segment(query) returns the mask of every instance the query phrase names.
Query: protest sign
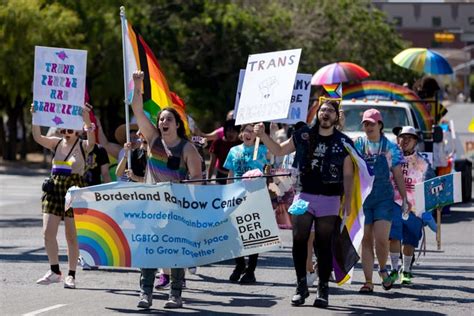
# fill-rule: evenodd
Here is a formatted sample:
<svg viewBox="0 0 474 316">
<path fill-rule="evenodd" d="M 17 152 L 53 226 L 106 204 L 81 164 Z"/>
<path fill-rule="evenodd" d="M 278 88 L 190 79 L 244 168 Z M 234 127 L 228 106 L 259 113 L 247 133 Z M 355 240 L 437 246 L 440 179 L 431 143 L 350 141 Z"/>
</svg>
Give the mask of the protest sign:
<svg viewBox="0 0 474 316">
<path fill-rule="evenodd" d="M 311 87 L 311 74 L 307 74 L 297 73 L 295 82 L 294 83 L 289 112 L 287 118 L 279 120 L 274 120 L 274 122 L 281 123 L 290 124 L 294 124 L 300 121 L 306 121 L 307 114 Z M 234 110 L 234 117 L 238 111 L 239 100 L 241 95 L 242 85 L 244 81 L 245 74 L 245 70 L 241 69 L 239 75 L 239 79 L 235 101 Z"/>
<path fill-rule="evenodd" d="M 462 201 L 461 172 L 454 173 L 434 178 L 415 185 L 415 209 L 419 212 L 424 210 L 429 211 L 448 205 Z"/>
<path fill-rule="evenodd" d="M 237 125 L 266 121 L 272 121 L 280 119 L 286 119 L 288 115 L 298 66 L 301 53 L 301 49 L 293 49 L 295 50 L 280 51 L 261 54 L 249 55 L 240 97 L 238 104 L 237 114 L 235 116 Z"/>
<path fill-rule="evenodd" d="M 185 184 L 161 183 L 154 185 L 121 182 L 70 190 L 72 205 L 74 211 L 80 252 L 85 261 L 91 265 L 151 268 L 180 268 L 203 265 L 242 256 L 278 249 L 281 243 L 267 188 L 265 179 L 258 179 L 217 186 L 205 186 Z"/>
<path fill-rule="evenodd" d="M 33 115 L 33 124 L 38 125 L 81 130 L 83 126 L 82 114 L 85 97 L 85 84 L 87 60 L 87 51 L 70 49 L 35 46 L 35 53 L 34 75 L 33 96 L 33 104 L 35 111 Z"/>
</svg>

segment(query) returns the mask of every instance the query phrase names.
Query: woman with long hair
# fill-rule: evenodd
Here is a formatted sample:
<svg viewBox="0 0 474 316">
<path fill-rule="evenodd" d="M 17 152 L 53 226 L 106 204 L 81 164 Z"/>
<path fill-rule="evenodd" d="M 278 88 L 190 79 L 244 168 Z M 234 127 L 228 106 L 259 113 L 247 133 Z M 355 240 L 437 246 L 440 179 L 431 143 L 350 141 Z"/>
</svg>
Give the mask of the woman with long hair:
<svg viewBox="0 0 474 316">
<path fill-rule="evenodd" d="M 155 127 L 145 114 L 143 108 L 143 100 L 141 90 L 144 75 L 142 71 L 138 71 L 133 74 L 134 86 L 134 93 L 132 103 L 132 108 L 140 130 L 148 144 L 147 155 L 147 165 L 145 175 L 145 184 L 155 184 L 159 182 L 177 182 L 187 179 L 201 179 L 202 175 L 201 158 L 196 148 L 186 137 L 184 123 L 178 112 L 174 108 L 168 107 L 161 110 L 158 114 L 158 121 Z M 163 307 L 168 308 L 178 308 L 182 307 L 181 295 L 185 273 L 183 268 L 172 268 L 171 273 L 171 284 L 169 298 Z M 152 295 L 156 269 L 141 269 L 140 286 L 141 290 L 138 308 L 149 308 L 152 304 Z"/>
</svg>

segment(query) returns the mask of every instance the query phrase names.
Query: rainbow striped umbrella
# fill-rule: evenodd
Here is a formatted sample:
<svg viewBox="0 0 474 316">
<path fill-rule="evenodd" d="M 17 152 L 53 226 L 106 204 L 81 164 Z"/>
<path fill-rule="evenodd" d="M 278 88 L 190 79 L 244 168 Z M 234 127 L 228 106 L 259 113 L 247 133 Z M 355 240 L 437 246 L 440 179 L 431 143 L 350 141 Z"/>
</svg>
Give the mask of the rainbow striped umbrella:
<svg viewBox="0 0 474 316">
<path fill-rule="evenodd" d="M 439 53 L 429 49 L 423 48 L 409 48 L 404 50 L 398 54 L 393 58 L 393 62 L 401 67 L 409 69 L 428 74 L 452 74 L 453 71 L 449 63 L 445 57 Z"/>
<path fill-rule="evenodd" d="M 324 85 L 340 83 L 344 82 L 355 81 L 363 79 L 369 76 L 369 72 L 360 66 L 356 64 L 348 62 L 337 62 L 325 66 L 318 70 L 313 76 L 311 82 L 312 85 Z"/>
</svg>

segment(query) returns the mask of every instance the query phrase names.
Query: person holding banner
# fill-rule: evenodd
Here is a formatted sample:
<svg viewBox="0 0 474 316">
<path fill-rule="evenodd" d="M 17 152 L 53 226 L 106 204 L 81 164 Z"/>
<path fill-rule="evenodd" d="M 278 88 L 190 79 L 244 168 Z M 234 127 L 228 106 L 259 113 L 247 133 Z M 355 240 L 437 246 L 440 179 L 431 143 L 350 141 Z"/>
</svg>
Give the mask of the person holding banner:
<svg viewBox="0 0 474 316">
<path fill-rule="evenodd" d="M 256 125 L 255 130 L 257 134 L 273 154 L 280 156 L 296 151 L 294 166 L 299 168 L 300 174 L 301 193 L 296 197 L 290 209 L 294 206 L 301 205 L 299 212 L 294 212 L 292 217 L 293 235 L 293 246 L 292 253 L 297 279 L 297 286 L 296 293 L 291 300 L 292 306 L 298 306 L 305 303 L 305 299 L 309 296 L 306 267 L 307 255 L 307 244 L 314 221 L 315 231 L 315 238 L 314 247 L 317 259 L 319 283 L 317 297 L 312 306 L 324 308 L 328 306 L 329 285 L 328 284 L 333 265 L 333 236 L 339 227 L 339 213 L 343 195 L 345 203 L 342 207 L 347 216 L 352 211 L 350 206 L 354 168 L 351 158 L 344 144 L 352 145 L 352 140 L 344 134 L 336 129 L 339 118 L 339 102 L 334 100 L 324 100 L 318 109 L 316 115 L 317 119 L 312 127 L 304 126 L 299 129 L 286 141 L 280 144 L 272 140 L 264 131 L 263 123 Z"/>
<path fill-rule="evenodd" d="M 148 144 L 148 157 L 144 183 L 153 184 L 160 182 L 177 182 L 187 179 L 202 179 L 201 156 L 192 143 L 186 139 L 184 121 L 174 108 L 168 107 L 161 110 L 158 114 L 158 121 L 155 127 L 145 114 L 143 108 L 142 86 L 144 75 L 142 71 L 133 72 L 134 88 L 132 103 L 132 109 L 136 117 L 139 128 Z M 185 273 L 183 268 L 171 268 L 171 284 L 169 298 L 163 307 L 167 308 L 181 308 L 183 303 L 181 295 Z M 141 269 L 140 286 L 140 297 L 137 307 L 142 308 L 149 308 L 152 304 L 152 295 L 156 269 Z"/>
<path fill-rule="evenodd" d="M 375 109 L 368 109 L 363 114 L 361 123 L 366 136 L 360 137 L 355 142 L 356 148 L 361 154 L 374 175 L 374 180 L 371 192 L 364 202 L 363 207 L 365 217 L 364 232 L 362 243 L 362 263 L 365 279 L 365 283 L 358 292 L 366 294 L 374 292 L 372 280 L 374 260 L 374 239 L 375 241 L 375 250 L 379 265 L 379 274 L 382 280 L 382 287 L 386 290 L 390 290 L 394 284 L 386 268 L 386 264 L 389 252 L 389 236 L 393 211 L 394 192 L 390 177 L 391 172 L 398 188 L 403 202 L 402 209 L 409 209 L 410 205 L 408 201 L 401 166 L 404 160 L 401 152 L 398 146 L 387 139 L 383 133 L 383 119 L 379 111 Z"/>
<path fill-rule="evenodd" d="M 392 264 L 392 270 L 390 274 L 393 283 L 397 280 L 399 276 L 398 265 L 401 243 L 403 244 L 403 267 L 400 272 L 402 284 L 411 284 L 412 273 L 411 268 L 414 253 L 422 236 L 422 231 L 423 223 L 422 216 L 425 210 L 419 210 L 409 209 L 407 214 L 402 215 L 400 205 L 402 205 L 402 199 L 392 176 L 392 182 L 394 187 L 395 201 L 394 211 L 390 236 L 390 256 Z M 412 126 L 403 126 L 405 127 L 393 129 L 397 136 L 397 141 L 403 152 L 405 162 L 401 164 L 402 172 L 406 187 L 407 197 L 413 207 L 415 204 L 415 185 L 435 177 L 435 173 L 430 164 L 416 149 L 418 138 L 416 131 Z"/>
<path fill-rule="evenodd" d="M 228 178 L 241 177 L 248 171 L 257 169 L 263 172 L 265 166 L 269 161 L 267 155 L 267 148 L 264 146 L 259 146 L 258 151 L 257 158 L 253 160 L 256 138 L 253 124 L 245 124 L 241 126 L 239 138 L 243 141 L 243 143 L 230 149 L 224 164 L 224 168 L 229 169 Z M 249 256 L 248 264 L 246 265 L 244 257 L 235 258 L 236 265 L 232 273 L 229 278 L 230 281 L 242 284 L 250 284 L 256 282 L 255 271 L 258 259 L 258 253 Z M 228 180 L 228 183 L 232 183 L 234 180 Z"/>
<path fill-rule="evenodd" d="M 64 219 L 67 246 L 69 270 L 68 275 L 64 279 L 64 288 L 75 289 L 75 276 L 79 253 L 74 215 L 72 208 L 65 210 L 65 197 L 69 188 L 73 186 L 82 187 L 86 186 L 83 176 L 86 168 L 86 158 L 95 146 L 95 125 L 90 122 L 90 105 L 86 104 L 82 111 L 84 124 L 84 129 L 87 133 L 87 138 L 84 142 L 78 137 L 82 131 L 63 128 L 59 129 L 62 138 L 45 136 L 41 135 L 40 126 L 33 124 L 32 129 L 33 138 L 39 144 L 53 152 L 51 176 L 43 184 L 42 204 L 43 220 L 43 232 L 45 247 L 50 265 L 50 270 L 41 278 L 36 281 L 37 284 L 46 285 L 61 282 L 61 272 L 59 266 L 57 234 L 60 222 Z M 34 113 L 33 105 L 30 112 Z"/>
</svg>

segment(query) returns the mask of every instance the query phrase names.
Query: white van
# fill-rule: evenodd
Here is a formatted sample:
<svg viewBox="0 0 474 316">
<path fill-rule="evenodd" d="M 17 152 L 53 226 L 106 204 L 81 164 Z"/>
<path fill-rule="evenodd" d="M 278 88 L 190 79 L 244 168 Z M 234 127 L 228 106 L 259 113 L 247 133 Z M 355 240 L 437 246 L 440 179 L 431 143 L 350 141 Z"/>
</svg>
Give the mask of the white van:
<svg viewBox="0 0 474 316">
<path fill-rule="evenodd" d="M 343 100 L 341 104 L 344 114 L 345 119 L 343 132 L 348 135 L 352 140 L 364 135 L 361 123 L 363 112 L 372 108 L 376 109 L 381 112 L 384 124 L 384 133 L 388 139 L 396 143 L 396 137 L 393 133 L 392 129 L 395 127 L 406 126 L 413 126 L 417 131 L 421 140 L 423 140 L 423 134 L 420 130 L 420 126 L 410 104 L 405 102 L 396 101 L 368 100 L 354 100 Z M 424 150 L 423 141 L 419 141 L 419 150 Z"/>
</svg>

